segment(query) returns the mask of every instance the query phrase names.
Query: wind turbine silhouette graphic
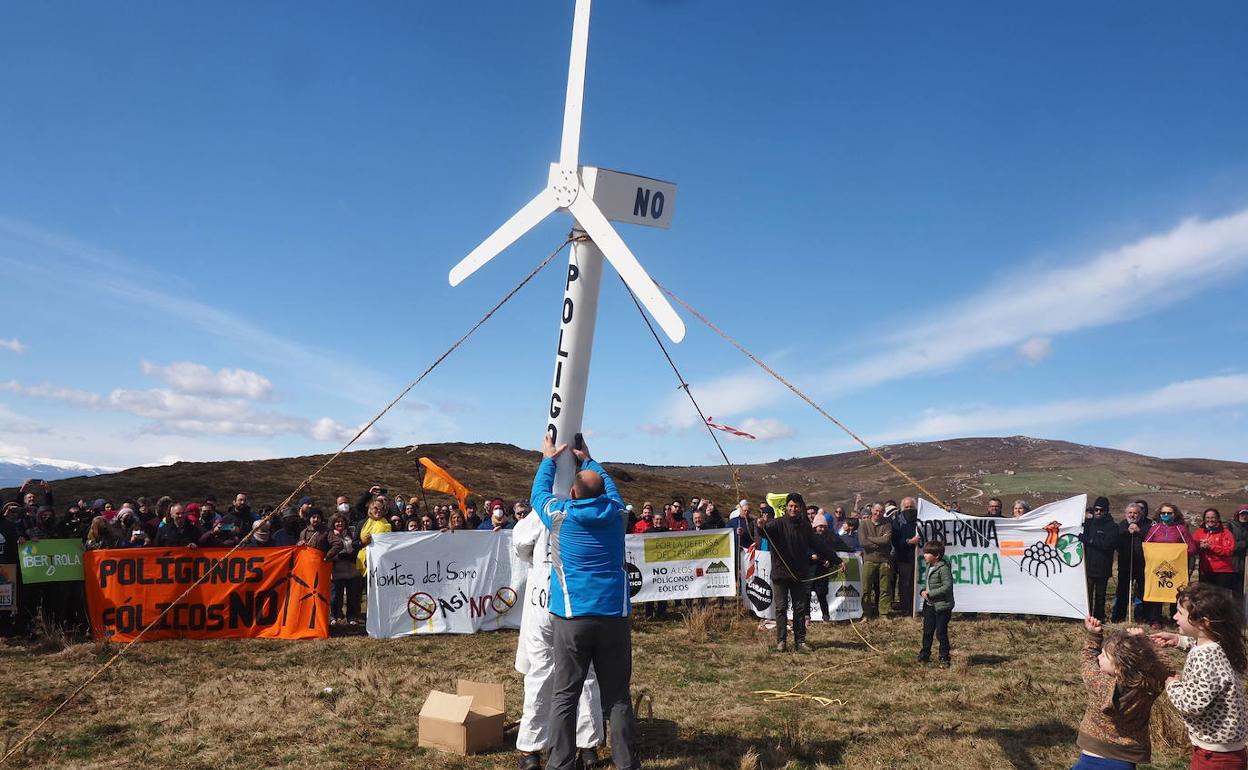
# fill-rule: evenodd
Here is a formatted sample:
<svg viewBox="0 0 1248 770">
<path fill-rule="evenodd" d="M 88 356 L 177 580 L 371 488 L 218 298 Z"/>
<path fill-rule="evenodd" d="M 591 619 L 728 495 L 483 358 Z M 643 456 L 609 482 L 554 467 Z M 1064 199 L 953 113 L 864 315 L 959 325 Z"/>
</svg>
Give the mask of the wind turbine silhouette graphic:
<svg viewBox="0 0 1248 770">
<path fill-rule="evenodd" d="M 551 163 L 546 187 L 449 271 L 450 285 L 456 286 L 552 213 L 565 210 L 574 216 L 577 228 L 588 237 L 574 242 L 569 259 L 560 319 L 560 330 L 547 417 L 547 430 L 556 442 L 569 441 L 581 428 L 604 256 L 672 341 L 681 342 L 685 332 L 684 324 L 608 220 L 613 220 L 666 228 L 670 226 L 676 186 L 671 183 L 579 164 L 579 147 L 591 0 L 576 0 L 559 162 Z M 566 496 L 575 470 L 575 459 L 569 451 L 558 458 L 554 491 Z"/>
</svg>

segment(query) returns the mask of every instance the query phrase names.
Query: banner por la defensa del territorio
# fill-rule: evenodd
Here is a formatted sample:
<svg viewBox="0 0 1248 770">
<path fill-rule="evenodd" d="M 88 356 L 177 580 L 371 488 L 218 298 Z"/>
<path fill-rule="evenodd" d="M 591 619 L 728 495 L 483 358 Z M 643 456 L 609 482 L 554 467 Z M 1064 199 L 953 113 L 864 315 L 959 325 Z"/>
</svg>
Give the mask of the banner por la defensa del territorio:
<svg viewBox="0 0 1248 770">
<path fill-rule="evenodd" d="M 166 608 L 170 610 L 142 639 L 147 640 L 179 638 L 244 638 L 327 639 L 329 623 L 330 564 L 318 548 L 296 547 L 240 548 L 227 557 L 230 549 L 136 548 L 87 551 L 84 558 L 85 585 L 91 627 L 96 638 L 110 637 L 117 642 L 131 641 Z M 206 578 L 175 605 L 177 598 L 201 577 Z"/>
<path fill-rule="evenodd" d="M 483 630 L 519 629 L 529 569 L 514 555 L 510 530 L 496 532 L 467 530 L 451 532 L 411 532 L 377 533 L 367 551 L 368 579 L 367 633 L 377 639 L 417 634 L 472 633 Z"/>
<path fill-rule="evenodd" d="M 625 537 L 625 569 L 628 575 L 630 597 L 633 603 L 699 598 L 728 597 L 735 595 L 735 564 L 732 531 L 727 529 L 683 532 L 631 534 Z"/>
<path fill-rule="evenodd" d="M 1086 494 L 1039 506 L 1020 518 L 979 517 L 947 511 L 924 499 L 919 499 L 919 535 L 924 542 L 935 538 L 943 542 L 954 580 L 954 612 L 991 612 L 1033 614 L 1082 619 L 1088 610 L 1083 543 L 1079 539 L 1085 516 Z M 926 563 L 919 559 L 917 570 L 919 590 L 924 585 Z M 921 598 L 915 590 L 916 610 L 921 609 Z"/>
</svg>

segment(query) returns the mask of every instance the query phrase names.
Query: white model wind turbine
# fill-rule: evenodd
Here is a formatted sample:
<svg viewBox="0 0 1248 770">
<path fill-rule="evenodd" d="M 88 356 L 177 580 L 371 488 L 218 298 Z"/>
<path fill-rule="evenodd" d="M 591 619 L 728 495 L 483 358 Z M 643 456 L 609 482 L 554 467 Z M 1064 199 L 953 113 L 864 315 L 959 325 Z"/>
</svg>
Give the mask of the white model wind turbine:
<svg viewBox="0 0 1248 770">
<path fill-rule="evenodd" d="M 569 442 L 580 433 L 604 255 L 664 331 L 675 343 L 684 338 L 685 326 L 608 220 L 669 228 L 676 189 L 671 183 L 578 164 L 578 156 L 591 0 L 576 0 L 560 156 L 559 161 L 551 164 L 546 187 L 452 269 L 448 278 L 454 287 L 551 214 L 562 209 L 570 212 L 588 239 L 574 242 L 568 265 L 551 395 L 547 410 L 547 429 L 557 443 Z M 559 458 L 554 491 L 559 495 L 567 494 L 576 464 L 569 451 Z"/>
</svg>

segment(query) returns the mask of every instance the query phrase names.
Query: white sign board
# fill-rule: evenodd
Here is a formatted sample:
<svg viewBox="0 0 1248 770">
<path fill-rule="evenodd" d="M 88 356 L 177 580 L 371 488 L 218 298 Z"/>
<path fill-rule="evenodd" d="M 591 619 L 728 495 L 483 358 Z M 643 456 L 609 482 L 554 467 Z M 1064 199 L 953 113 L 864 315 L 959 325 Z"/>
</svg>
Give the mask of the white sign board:
<svg viewBox="0 0 1248 770">
<path fill-rule="evenodd" d="M 843 573 L 829 577 L 828 600 L 830 618 L 825 618 L 814 591 L 810 594 L 810 619 L 817 622 L 825 620 L 838 621 L 861 618 L 863 614 L 862 598 L 862 555 L 850 553 L 838 553 L 847 568 Z M 756 617 L 767 619 L 775 619 L 774 598 L 770 580 L 771 560 L 769 551 L 751 549 L 741 553 L 741 589 L 751 610 Z M 792 619 L 791 607 L 787 618 Z"/>
<path fill-rule="evenodd" d="M 625 539 L 625 569 L 628 575 L 629 591 L 632 603 L 700 598 L 735 596 L 736 591 L 734 545 L 730 528 L 698 531 L 627 535 Z"/>
<path fill-rule="evenodd" d="M 581 169 L 583 185 L 607 219 L 618 222 L 637 224 L 666 229 L 670 229 L 676 193 L 676 184 L 668 182 L 605 169 L 586 166 Z"/>
<path fill-rule="evenodd" d="M 367 631 L 372 638 L 387 638 L 417 634 L 464 633 L 520 627 L 528 570 L 513 554 L 510 531 L 482 531 L 377 533 L 367 551 L 368 568 Z"/>
<path fill-rule="evenodd" d="M 1088 608 L 1083 544 L 1079 539 L 1085 516 L 1086 494 L 1038 507 L 1020 518 L 988 518 L 949 512 L 921 498 L 918 511 L 920 537 L 925 541 L 935 539 L 944 542 L 953 577 L 955 612 L 991 612 L 1032 614 L 1073 618 L 1085 618 Z M 926 563 L 919 561 L 918 583 L 921 590 Z M 916 604 L 922 603 L 916 590 Z"/>
</svg>

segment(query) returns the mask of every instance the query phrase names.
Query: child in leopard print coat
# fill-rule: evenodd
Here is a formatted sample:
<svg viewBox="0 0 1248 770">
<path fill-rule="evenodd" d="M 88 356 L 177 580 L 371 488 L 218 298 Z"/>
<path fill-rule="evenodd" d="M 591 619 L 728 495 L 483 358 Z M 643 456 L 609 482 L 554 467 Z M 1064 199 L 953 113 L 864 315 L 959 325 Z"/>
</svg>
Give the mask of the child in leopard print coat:
<svg viewBox="0 0 1248 770">
<path fill-rule="evenodd" d="M 1175 618 L 1181 634 L 1155 633 L 1150 637 L 1157 646 L 1189 649 L 1182 675 L 1167 680 L 1166 693 L 1186 724 L 1193 747 L 1190 769 L 1195 770 L 1245 770 L 1248 766 L 1248 711 L 1245 707 L 1242 677 L 1248 669 L 1248 650 L 1245 645 L 1242 609 L 1230 591 L 1205 583 L 1194 583 L 1180 590 Z"/>
</svg>

